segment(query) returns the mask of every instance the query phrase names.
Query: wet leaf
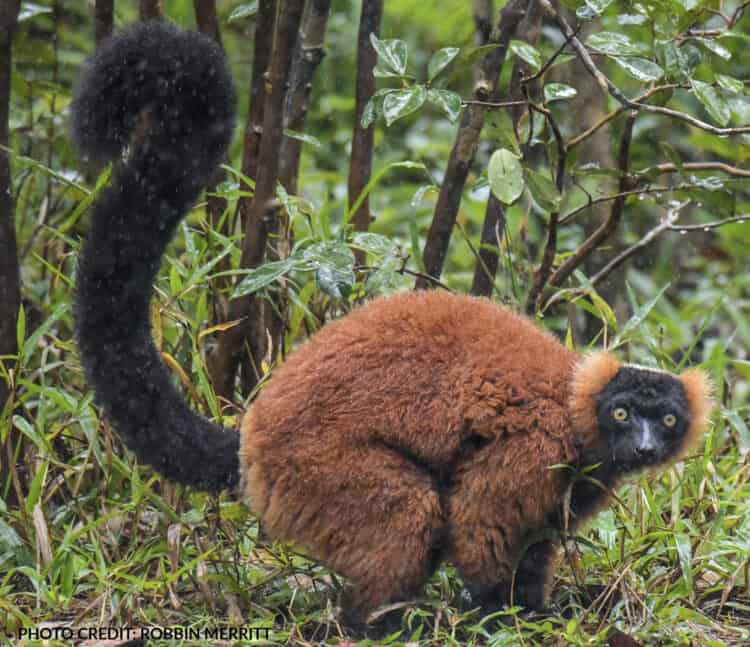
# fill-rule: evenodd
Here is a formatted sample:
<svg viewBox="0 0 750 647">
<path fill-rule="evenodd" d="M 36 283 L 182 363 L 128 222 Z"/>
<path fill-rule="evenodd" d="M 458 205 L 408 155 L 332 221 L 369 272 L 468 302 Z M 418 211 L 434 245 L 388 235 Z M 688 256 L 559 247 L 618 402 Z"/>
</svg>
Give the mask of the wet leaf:
<svg viewBox="0 0 750 647">
<path fill-rule="evenodd" d="M 512 40 L 509 47 L 510 51 L 519 58 L 528 64 L 535 72 L 541 69 L 543 62 L 542 56 L 536 48 L 525 42 L 516 40 Z"/>
<path fill-rule="evenodd" d="M 250 2 L 248 3 L 244 3 L 236 7 L 229 16 L 228 21 L 229 23 L 253 16 L 257 13 L 258 7 L 258 2 Z"/>
<path fill-rule="evenodd" d="M 447 116 L 451 122 L 456 122 L 460 114 L 463 105 L 461 97 L 457 93 L 447 90 L 437 89 L 429 89 L 427 92 L 427 100 L 442 110 Z"/>
<path fill-rule="evenodd" d="M 545 102 L 549 103 L 555 101 L 563 100 L 572 98 L 577 95 L 577 90 L 571 86 L 561 83 L 550 83 L 544 86 L 544 92 Z"/>
<path fill-rule="evenodd" d="M 608 7 L 612 4 L 613 0 L 585 0 L 586 5 L 594 12 L 598 15 L 602 14 Z"/>
<path fill-rule="evenodd" d="M 489 161 L 488 168 L 488 177 L 491 189 L 496 198 L 505 204 L 512 204 L 522 194 L 524 187 L 524 181 L 523 168 L 519 157 L 509 150 L 503 148 L 494 152 Z"/>
<path fill-rule="evenodd" d="M 408 54 L 408 48 L 404 41 L 397 39 L 380 40 L 374 33 L 370 33 L 370 40 L 378 56 L 378 64 L 374 72 L 375 76 L 403 76 L 406 71 L 406 66 Z"/>
<path fill-rule="evenodd" d="M 526 184 L 535 202 L 543 209 L 549 212 L 558 211 L 562 197 L 553 181 L 546 175 L 526 168 L 524 173 Z"/>
<path fill-rule="evenodd" d="M 586 45 L 603 53 L 615 56 L 632 56 L 644 53 L 642 47 L 623 34 L 603 31 L 595 33 L 587 38 Z"/>
<path fill-rule="evenodd" d="M 437 77 L 456 57 L 460 53 L 460 48 L 448 47 L 439 50 L 432 56 L 428 64 L 428 80 L 431 81 Z"/>
<path fill-rule="evenodd" d="M 634 57 L 624 58 L 616 57 L 612 59 L 626 72 L 631 76 L 639 81 L 646 82 L 655 81 L 663 77 L 664 71 L 659 65 L 647 59 Z"/>
<path fill-rule="evenodd" d="M 719 86 L 725 90 L 735 94 L 739 94 L 744 92 L 745 87 L 743 82 L 735 78 L 717 73 L 715 76 Z"/>
<path fill-rule="evenodd" d="M 727 125 L 731 117 L 731 111 L 725 99 L 710 84 L 695 80 L 691 80 L 691 84 L 694 94 L 702 103 L 713 120 L 723 127 Z"/>
<path fill-rule="evenodd" d="M 388 93 L 383 101 L 383 113 L 388 127 L 397 120 L 406 116 L 419 109 L 424 103 L 427 97 L 427 93 L 425 87 L 419 84 L 416 84 L 407 89 Z"/>
<path fill-rule="evenodd" d="M 346 244 L 336 241 L 325 241 L 311 246 L 305 250 L 303 256 L 316 270 L 315 274 L 316 282 L 322 291 L 337 299 L 347 298 L 350 293 L 355 281 L 354 271 L 355 258 L 353 252 Z"/>
<path fill-rule="evenodd" d="M 236 298 L 242 296 L 254 293 L 273 283 L 280 277 L 291 270 L 293 266 L 288 260 L 284 260 L 267 263 L 249 272 L 240 282 L 235 288 L 232 294 L 232 298 Z"/>
</svg>

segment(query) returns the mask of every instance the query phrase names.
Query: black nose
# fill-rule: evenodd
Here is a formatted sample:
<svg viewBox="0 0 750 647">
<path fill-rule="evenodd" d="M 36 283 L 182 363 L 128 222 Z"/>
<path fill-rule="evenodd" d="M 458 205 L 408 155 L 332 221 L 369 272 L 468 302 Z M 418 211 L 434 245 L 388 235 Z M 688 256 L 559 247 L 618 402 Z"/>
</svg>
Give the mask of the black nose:
<svg viewBox="0 0 750 647">
<path fill-rule="evenodd" d="M 639 459 L 644 460 L 650 460 L 654 458 L 656 454 L 656 448 L 651 445 L 641 445 L 635 447 L 635 452 Z"/>
</svg>

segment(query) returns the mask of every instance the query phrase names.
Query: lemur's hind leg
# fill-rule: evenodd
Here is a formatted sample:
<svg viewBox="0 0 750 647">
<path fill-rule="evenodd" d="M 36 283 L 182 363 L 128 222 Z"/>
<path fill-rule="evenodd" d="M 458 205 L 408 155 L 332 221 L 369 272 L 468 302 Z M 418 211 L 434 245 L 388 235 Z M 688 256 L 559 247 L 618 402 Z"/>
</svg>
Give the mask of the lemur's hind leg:
<svg viewBox="0 0 750 647">
<path fill-rule="evenodd" d="M 415 597 L 435 570 L 442 556 L 444 531 L 444 517 L 438 493 L 431 477 L 410 460 L 387 448 L 370 447 L 367 458 L 362 461 L 356 480 L 350 481 L 349 487 L 355 488 L 364 504 L 366 515 L 341 532 L 349 533 L 347 541 L 338 546 L 332 566 L 350 578 L 352 585 L 343 598 L 344 619 L 351 627 L 363 626 L 371 612 L 383 605 Z M 400 613 L 395 613 L 376 623 L 393 631 L 400 626 Z"/>
<path fill-rule="evenodd" d="M 414 597 L 434 571 L 442 555 L 442 540 L 445 522 L 439 496 L 433 476 L 417 463 L 396 450 L 378 443 L 358 445 L 330 448 L 338 456 L 335 462 L 330 460 L 330 455 L 319 461 L 312 452 L 305 452 L 308 468 L 305 478 L 301 478 L 289 461 L 277 461 L 272 453 L 260 453 L 251 465 L 248 491 L 251 502 L 266 523 L 272 535 L 297 542 L 310 554 L 351 580 L 343 600 L 344 622 L 352 628 L 362 630 L 369 614 L 380 606 Z M 304 452 L 301 442 L 297 449 Z"/>
</svg>

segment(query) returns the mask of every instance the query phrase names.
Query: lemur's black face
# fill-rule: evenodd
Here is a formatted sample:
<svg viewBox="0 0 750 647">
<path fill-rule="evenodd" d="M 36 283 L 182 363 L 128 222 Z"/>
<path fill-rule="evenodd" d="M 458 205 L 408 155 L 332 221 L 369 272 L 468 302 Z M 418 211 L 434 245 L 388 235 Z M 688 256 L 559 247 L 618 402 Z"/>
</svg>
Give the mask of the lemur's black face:
<svg viewBox="0 0 750 647">
<path fill-rule="evenodd" d="M 621 474 L 635 471 L 667 461 L 675 455 L 684 440 L 690 421 L 690 411 L 684 387 L 678 379 L 670 374 L 629 366 L 623 366 L 597 397 L 597 417 L 600 430 L 606 437 L 615 470 Z"/>
</svg>

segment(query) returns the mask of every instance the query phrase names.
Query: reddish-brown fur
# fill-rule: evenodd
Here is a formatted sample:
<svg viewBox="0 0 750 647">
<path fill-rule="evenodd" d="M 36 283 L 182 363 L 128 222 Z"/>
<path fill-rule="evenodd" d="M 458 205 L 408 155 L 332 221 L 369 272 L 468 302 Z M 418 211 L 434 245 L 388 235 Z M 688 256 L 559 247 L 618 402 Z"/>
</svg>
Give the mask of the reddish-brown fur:
<svg viewBox="0 0 750 647">
<path fill-rule="evenodd" d="M 548 468 L 561 463 L 575 464 L 583 448 L 598 441 L 592 400 L 620 366 L 611 356 L 601 353 L 583 360 L 529 321 L 492 302 L 440 292 L 418 292 L 377 300 L 324 327 L 278 368 L 243 420 L 240 459 L 247 498 L 273 536 L 300 543 L 310 554 L 353 580 L 352 608 L 363 612 L 418 591 L 441 558 L 454 563 L 472 590 L 483 592 L 499 581 L 509 581 L 529 534 L 548 525 L 548 518 L 558 510 L 567 483 L 565 470 Z"/>
</svg>

